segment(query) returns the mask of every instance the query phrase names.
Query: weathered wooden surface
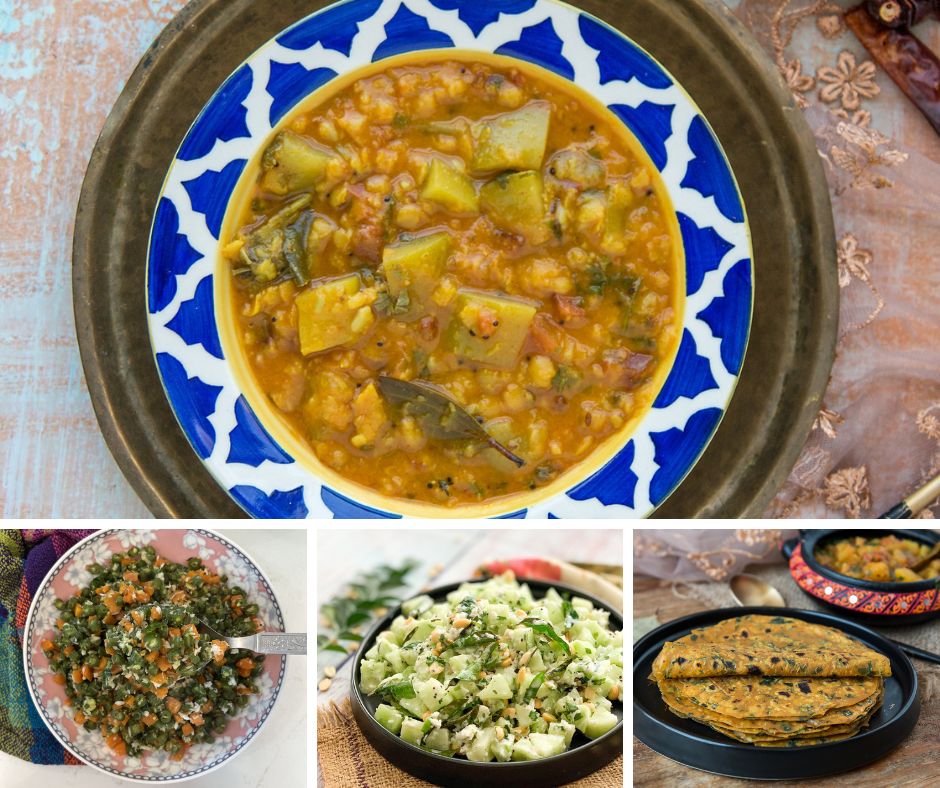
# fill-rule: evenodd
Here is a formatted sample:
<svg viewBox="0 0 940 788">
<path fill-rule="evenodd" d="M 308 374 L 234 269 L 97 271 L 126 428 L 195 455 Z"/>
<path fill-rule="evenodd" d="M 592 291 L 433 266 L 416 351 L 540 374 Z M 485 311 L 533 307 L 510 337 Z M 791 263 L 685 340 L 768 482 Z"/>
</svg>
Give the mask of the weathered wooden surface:
<svg viewBox="0 0 940 788">
<path fill-rule="evenodd" d="M 344 589 L 353 576 L 383 563 L 398 566 L 411 557 L 421 564 L 410 576 L 412 584 L 408 592 L 416 592 L 426 584 L 440 586 L 470 578 L 476 568 L 487 560 L 535 556 L 552 557 L 571 562 L 588 562 L 622 565 L 624 540 L 622 530 L 499 530 L 472 531 L 468 530 L 404 531 L 391 529 L 352 532 L 332 529 L 317 532 L 317 604 L 321 605 Z M 325 665 L 335 665 L 338 671 L 330 689 L 317 695 L 318 706 L 326 705 L 331 701 L 339 703 L 348 696 L 352 659 L 330 652 L 322 652 L 318 654 L 317 681 L 322 678 Z M 356 551 L 349 552 L 350 533 L 355 534 Z M 324 787 L 317 765 L 318 787 Z"/>
<path fill-rule="evenodd" d="M 72 225 L 83 174 L 97 135 L 128 74 L 159 31 L 184 4 L 184 0 L 0 0 L 0 192 L 4 212 L 0 242 L 0 451 L 0 513 L 4 516 L 74 517 L 103 516 L 141 517 L 149 516 L 112 459 L 99 432 L 83 377 L 74 331 L 70 283 Z"/>
<path fill-rule="evenodd" d="M 793 782 L 775 782 L 774 786 L 794 786 L 805 787 L 842 785 L 857 788 L 919 788 L 940 781 L 940 749 L 937 744 L 937 731 L 940 724 L 940 666 L 914 661 L 921 685 L 922 709 L 918 723 L 909 738 L 886 757 L 866 767 L 840 776 L 824 779 Z M 763 786 L 767 783 L 715 776 L 683 766 L 656 753 L 633 737 L 633 785 L 655 788 L 680 785 L 684 788 L 742 788 L 746 786 Z M 681 599 L 673 594 L 669 584 L 649 577 L 634 576 L 633 614 L 635 619 L 654 616 L 662 623 L 707 609 L 698 599 Z M 937 623 L 929 623 L 925 626 L 936 627 Z"/>
</svg>

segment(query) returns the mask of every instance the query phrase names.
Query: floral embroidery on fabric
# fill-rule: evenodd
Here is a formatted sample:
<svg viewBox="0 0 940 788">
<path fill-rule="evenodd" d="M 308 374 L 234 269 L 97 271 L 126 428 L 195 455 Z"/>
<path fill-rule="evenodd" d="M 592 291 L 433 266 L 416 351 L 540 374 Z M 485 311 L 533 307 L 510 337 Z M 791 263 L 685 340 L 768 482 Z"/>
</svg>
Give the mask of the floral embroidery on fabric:
<svg viewBox="0 0 940 788">
<path fill-rule="evenodd" d="M 824 0 L 815 0 L 811 6 L 790 11 L 791 0 L 783 0 L 774 13 L 771 25 L 770 37 L 777 66 L 793 94 L 794 100 L 800 108 L 806 108 L 807 102 L 803 94 L 814 89 L 817 80 L 811 76 L 802 74 L 802 64 L 798 59 L 786 61 L 785 51 L 791 42 L 795 31 L 801 20 L 825 10 L 839 9 Z"/>
<path fill-rule="evenodd" d="M 634 567 L 641 563 L 646 573 L 655 565 L 658 569 L 656 576 L 687 576 L 694 573 L 691 566 L 711 580 L 722 581 L 752 563 L 764 561 L 777 554 L 777 546 L 784 536 L 780 529 L 736 529 L 733 533 L 716 531 L 700 534 L 696 532 L 672 531 L 662 533 L 637 530 L 634 534 Z M 669 559 L 661 561 L 650 559 Z"/>
<path fill-rule="evenodd" d="M 803 453 L 812 457 L 808 467 L 800 467 L 806 460 L 802 458 L 787 483 L 791 488 L 796 486 L 797 491 L 788 503 L 781 505 L 780 495 L 774 503 L 775 516 L 785 518 L 796 516 L 801 507 L 814 500 L 822 500 L 828 508 L 840 511 L 843 517 L 858 518 L 864 513 L 868 514 L 872 506 L 867 467 L 863 466 L 845 468 L 833 471 L 824 477 L 821 485 L 816 487 L 812 479 L 820 468 L 825 467 L 831 460 L 831 455 L 817 448 Z"/>
<path fill-rule="evenodd" d="M 835 439 L 837 432 L 837 427 L 844 423 L 845 419 L 838 413 L 824 407 L 819 412 L 813 423 L 813 430 L 820 430 L 824 434 L 831 439 Z"/>
<path fill-rule="evenodd" d="M 921 411 L 917 414 L 916 421 L 918 428 L 922 433 L 931 438 L 938 443 L 938 450 L 940 450 L 940 419 L 934 412 L 940 413 L 940 402 L 936 402 Z M 940 457 L 936 457 L 936 465 L 932 469 L 932 471 L 940 471 Z"/>
<path fill-rule="evenodd" d="M 847 28 L 839 13 L 828 13 L 817 17 L 816 24 L 818 29 L 826 39 L 833 39 L 839 36 Z"/>
<path fill-rule="evenodd" d="M 826 504 L 831 507 L 841 509 L 851 518 L 859 518 L 863 510 L 867 511 L 871 506 L 871 501 L 867 470 L 865 466 L 845 468 L 835 471 L 827 476 L 824 486 Z"/>
<path fill-rule="evenodd" d="M 922 391 L 930 378 L 918 377 L 918 388 L 905 396 L 898 391 L 896 429 L 912 429 L 918 407 L 917 428 L 937 444 L 932 454 L 920 442 L 911 449 L 917 463 L 908 469 L 887 465 L 885 456 L 873 454 L 869 464 L 861 464 L 868 456 L 863 452 L 857 465 L 836 470 L 839 458 L 848 456 L 847 447 L 873 444 L 860 439 L 858 419 L 872 419 L 872 404 L 886 396 L 876 385 L 880 362 L 894 349 L 886 344 L 910 317 L 929 332 L 937 323 L 923 315 L 889 312 L 887 305 L 897 293 L 897 272 L 879 288 L 889 260 L 879 261 L 887 246 L 906 243 L 905 230 L 876 220 L 898 214 L 899 204 L 876 204 L 892 197 L 860 196 L 858 192 L 890 189 L 903 176 L 909 183 L 930 184 L 929 176 L 915 170 L 905 149 L 876 126 L 916 112 L 894 85 L 886 79 L 844 22 L 843 13 L 858 4 L 858 0 L 740 0 L 736 12 L 772 57 L 797 106 L 803 110 L 816 138 L 817 148 L 827 170 L 837 234 L 836 258 L 842 320 L 836 359 L 826 400 L 840 405 L 837 411 L 823 403 L 815 418 L 807 444 L 767 514 L 778 517 L 870 514 L 873 504 L 869 483 L 872 472 L 889 477 L 895 486 L 890 499 L 873 502 L 885 509 L 940 471 L 940 438 L 930 436 L 940 432 L 940 401 L 926 409 Z M 917 264 L 926 235 L 912 227 L 907 271 Z M 901 205 L 918 198 L 906 188 L 897 198 Z M 851 370 L 860 364 L 869 372 L 863 381 Z M 921 156 L 917 165 L 933 166 Z M 899 307 L 911 309 L 910 300 Z M 926 402 L 938 399 L 932 392 Z M 923 341 L 915 349 L 923 352 Z"/>
<path fill-rule="evenodd" d="M 837 244 L 838 281 L 840 288 L 847 288 L 855 278 L 862 281 L 870 290 L 876 299 L 876 304 L 868 316 L 864 321 L 849 324 L 846 328 L 846 333 L 863 328 L 871 323 L 880 313 L 886 303 L 874 284 L 869 269 L 872 259 L 872 253 L 868 250 L 859 248 L 857 239 L 853 234 L 849 233 L 840 238 Z"/>
<path fill-rule="evenodd" d="M 828 160 L 853 177 L 847 188 L 873 188 L 880 189 L 894 186 L 894 182 L 874 169 L 878 167 L 896 167 L 908 160 L 908 154 L 891 147 L 880 150 L 883 146 L 888 146 L 891 140 L 879 131 L 847 122 L 840 122 L 836 125 L 835 133 L 840 139 L 830 146 Z M 836 187 L 835 194 L 839 195 L 845 191 L 845 186 Z"/>
<path fill-rule="evenodd" d="M 853 112 L 850 115 L 848 111 L 840 107 L 841 108 L 830 110 L 830 114 L 834 117 L 848 122 L 849 124 L 863 128 L 867 128 L 871 122 L 871 114 L 868 110 L 860 109 Z"/>
<path fill-rule="evenodd" d="M 669 555 L 664 545 L 658 541 L 645 538 L 637 531 L 634 536 L 634 556 L 651 554 L 663 557 Z"/>
<path fill-rule="evenodd" d="M 853 277 L 869 283 L 871 279 L 868 267 L 873 259 L 870 251 L 858 248 L 858 239 L 850 233 L 843 236 L 837 244 L 838 279 L 840 287 L 847 287 L 852 281 Z"/>
<path fill-rule="evenodd" d="M 922 409 L 917 415 L 915 421 L 918 431 L 935 442 L 933 455 L 921 478 L 921 485 L 940 473 L 940 400 Z M 917 516 L 923 519 L 933 519 L 934 515 L 929 506 Z M 934 506 L 940 505 L 940 498 L 931 505 Z"/>
<path fill-rule="evenodd" d="M 812 76 L 802 74 L 802 63 L 795 59 L 785 63 L 782 73 L 787 84 L 790 88 L 796 103 L 802 108 L 807 107 L 807 102 L 803 94 L 813 90 L 816 84 L 816 79 Z"/>
<path fill-rule="evenodd" d="M 860 107 L 862 97 L 870 99 L 879 93 L 880 89 L 875 81 L 876 67 L 870 60 L 857 65 L 855 56 L 851 52 L 844 50 L 838 54 L 836 67 L 825 66 L 818 69 L 816 77 L 818 83 L 826 83 L 820 88 L 819 97 L 823 102 L 832 103 L 838 100 L 846 111 L 854 111 Z"/>
</svg>

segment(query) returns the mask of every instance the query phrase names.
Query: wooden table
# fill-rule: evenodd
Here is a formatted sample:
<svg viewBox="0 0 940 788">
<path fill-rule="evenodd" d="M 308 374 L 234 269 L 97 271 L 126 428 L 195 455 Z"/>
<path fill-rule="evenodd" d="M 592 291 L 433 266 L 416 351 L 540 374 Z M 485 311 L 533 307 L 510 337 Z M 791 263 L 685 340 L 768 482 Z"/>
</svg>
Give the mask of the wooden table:
<svg viewBox="0 0 940 788">
<path fill-rule="evenodd" d="M 868 766 L 839 777 L 795 782 L 780 782 L 773 785 L 801 787 L 845 785 L 854 788 L 919 788 L 940 781 L 940 751 L 937 744 L 937 731 L 940 724 L 940 667 L 917 660 L 915 665 L 921 684 L 922 711 L 914 731 L 902 745 L 882 759 Z M 748 781 L 715 776 L 683 766 L 656 753 L 634 737 L 633 760 L 633 785 L 655 788 L 680 785 L 684 788 L 741 788 L 748 785 L 765 786 L 766 782 Z M 672 584 L 643 576 L 633 576 L 633 619 L 654 616 L 662 623 L 707 609 L 696 599 L 680 599 L 672 593 Z"/>
<path fill-rule="evenodd" d="M 343 591 L 354 575 L 382 564 L 398 566 L 411 557 L 420 564 L 410 576 L 410 587 L 400 593 L 403 598 L 429 584 L 438 586 L 470 578 L 476 568 L 489 559 L 540 556 L 575 562 L 579 561 L 623 565 L 624 553 L 623 531 L 619 529 L 586 530 L 511 530 L 500 528 L 485 530 L 393 530 L 369 531 L 325 530 L 317 532 L 317 604 L 321 605 L 335 595 Z M 318 694 L 318 705 L 325 705 L 332 701 L 338 704 L 348 697 L 352 658 L 329 652 L 318 654 L 317 680 L 321 679 L 325 666 L 337 666 L 337 673 L 329 690 Z M 324 787 L 318 765 L 318 787 Z"/>
</svg>

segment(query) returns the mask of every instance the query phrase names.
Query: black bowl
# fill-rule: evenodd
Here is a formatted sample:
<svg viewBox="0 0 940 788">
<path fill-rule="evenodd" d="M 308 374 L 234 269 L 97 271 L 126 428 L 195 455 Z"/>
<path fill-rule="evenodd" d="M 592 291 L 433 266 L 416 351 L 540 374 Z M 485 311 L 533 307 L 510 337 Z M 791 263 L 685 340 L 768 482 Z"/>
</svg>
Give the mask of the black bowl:
<svg viewBox="0 0 940 788">
<path fill-rule="evenodd" d="M 533 761 L 479 763 L 460 758 L 440 756 L 404 741 L 380 725 L 373 716 L 381 698 L 363 695 L 358 684 L 360 662 L 375 642 L 378 634 L 389 626 L 400 613 L 400 605 L 373 625 L 361 643 L 354 660 L 351 682 L 351 697 L 353 714 L 362 732 L 375 749 L 391 762 L 411 774 L 440 786 L 468 787 L 497 786 L 564 785 L 599 770 L 623 753 L 623 706 L 615 703 L 613 710 L 619 722 L 611 731 L 592 741 L 577 731 L 570 749 L 559 755 Z M 590 600 L 594 606 L 610 613 L 611 629 L 623 629 L 623 616 L 606 603 L 580 590 L 558 583 L 524 579 L 536 598 L 540 598 L 551 588 Z M 426 592 L 432 599 L 441 600 L 463 583 L 453 583 Z"/>
<path fill-rule="evenodd" d="M 901 604 L 901 597 L 896 597 L 897 603 L 887 602 L 883 611 L 878 613 L 865 612 L 874 594 L 883 600 L 888 599 L 887 595 L 903 595 L 904 606 L 909 605 L 910 595 L 940 589 L 940 579 L 930 579 L 914 582 L 880 582 L 849 577 L 819 563 L 815 558 L 815 549 L 829 542 L 859 535 L 869 538 L 891 535 L 932 546 L 940 540 L 940 534 L 926 530 L 882 529 L 859 528 L 843 529 L 801 530 L 800 535 L 781 544 L 781 551 L 788 563 L 799 544 L 802 558 L 812 573 L 846 588 L 847 592 L 838 593 L 834 600 L 821 593 L 811 593 L 799 583 L 791 566 L 791 573 L 801 590 L 812 598 L 845 616 L 869 625 L 880 626 L 905 625 L 925 622 L 940 615 L 940 608 L 926 612 L 908 613 Z"/>
<path fill-rule="evenodd" d="M 634 647 L 633 683 L 634 695 L 634 734 L 645 744 L 666 757 L 700 770 L 733 777 L 753 779 L 792 779 L 815 778 L 847 771 L 875 761 L 899 745 L 914 727 L 920 712 L 917 675 L 908 657 L 892 642 L 862 626 L 827 613 L 780 607 L 742 607 L 707 611 L 668 622 L 642 638 Z M 849 739 L 811 746 L 788 748 L 766 748 L 737 742 L 700 723 L 679 717 L 669 711 L 655 683 L 649 679 L 653 661 L 666 641 L 673 641 L 695 629 L 711 625 L 725 619 L 748 614 L 787 616 L 835 628 L 887 656 L 891 662 L 892 676 L 886 678 L 883 706 L 872 718 L 867 728 Z"/>
</svg>

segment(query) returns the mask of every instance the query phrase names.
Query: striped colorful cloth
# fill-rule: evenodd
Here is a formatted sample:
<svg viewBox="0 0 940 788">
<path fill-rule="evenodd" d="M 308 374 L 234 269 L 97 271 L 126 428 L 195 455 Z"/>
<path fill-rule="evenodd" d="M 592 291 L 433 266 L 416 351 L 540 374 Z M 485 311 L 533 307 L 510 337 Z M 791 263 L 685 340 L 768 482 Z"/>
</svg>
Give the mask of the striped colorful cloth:
<svg viewBox="0 0 940 788">
<path fill-rule="evenodd" d="M 0 529 L 0 749 L 24 760 L 42 764 L 75 764 L 80 763 L 62 748 L 43 723 L 29 695 L 23 668 L 21 639 L 32 598 L 48 572 L 67 550 L 94 530 L 58 529 L 54 530 Z"/>
</svg>

